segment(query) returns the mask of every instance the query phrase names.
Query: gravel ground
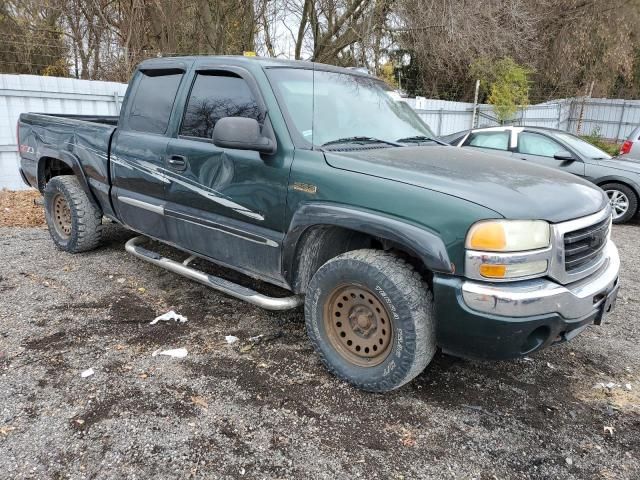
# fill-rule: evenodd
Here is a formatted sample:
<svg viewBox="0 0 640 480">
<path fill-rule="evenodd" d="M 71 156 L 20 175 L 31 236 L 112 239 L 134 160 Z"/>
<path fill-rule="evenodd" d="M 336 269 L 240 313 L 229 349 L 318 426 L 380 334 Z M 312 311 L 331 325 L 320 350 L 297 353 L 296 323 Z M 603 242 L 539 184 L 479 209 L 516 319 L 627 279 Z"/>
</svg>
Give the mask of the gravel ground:
<svg viewBox="0 0 640 480">
<path fill-rule="evenodd" d="M 623 256 L 622 286 L 617 309 L 601 327 L 592 327 L 574 340 L 513 362 L 473 362 L 438 354 L 426 371 L 410 384 L 384 396 L 358 391 L 327 374 L 306 340 L 302 312 L 269 313 L 217 293 L 127 255 L 122 248 L 131 234 L 114 225 L 108 225 L 104 245 L 97 251 L 75 256 L 56 251 L 44 228 L 0 228 L 0 478 L 396 478 L 506 479 L 513 478 L 640 479 L 640 327 L 639 323 L 640 259 L 637 246 L 640 225 L 615 227 L 613 235 Z M 172 307 L 189 322 L 149 324 L 152 319 Z M 188 357 L 180 359 L 151 355 L 158 349 L 187 348 Z M 236 335 L 241 341 L 228 346 L 224 335 Z M 92 367 L 96 374 L 84 379 L 79 373 Z M 248 338 L 265 335 L 256 345 Z"/>
</svg>

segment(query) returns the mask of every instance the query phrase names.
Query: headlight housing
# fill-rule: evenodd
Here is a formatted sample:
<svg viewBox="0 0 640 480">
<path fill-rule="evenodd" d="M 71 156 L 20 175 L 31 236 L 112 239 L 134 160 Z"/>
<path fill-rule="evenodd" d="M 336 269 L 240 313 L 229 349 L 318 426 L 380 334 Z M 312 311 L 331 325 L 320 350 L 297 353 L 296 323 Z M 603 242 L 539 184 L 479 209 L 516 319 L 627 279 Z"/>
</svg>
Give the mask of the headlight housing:
<svg viewBox="0 0 640 480">
<path fill-rule="evenodd" d="M 481 251 L 514 252 L 533 250 L 548 247 L 550 243 L 550 228 L 547 222 L 539 220 L 493 220 L 479 222 L 473 225 L 468 233 L 466 241 L 466 248 Z"/>
<path fill-rule="evenodd" d="M 551 229 L 547 222 L 539 220 L 490 220 L 476 223 L 472 226 L 467 235 L 465 244 L 467 249 L 465 267 L 466 275 L 471 278 L 499 281 L 504 280 L 530 278 L 544 275 L 548 271 L 551 248 Z"/>
</svg>

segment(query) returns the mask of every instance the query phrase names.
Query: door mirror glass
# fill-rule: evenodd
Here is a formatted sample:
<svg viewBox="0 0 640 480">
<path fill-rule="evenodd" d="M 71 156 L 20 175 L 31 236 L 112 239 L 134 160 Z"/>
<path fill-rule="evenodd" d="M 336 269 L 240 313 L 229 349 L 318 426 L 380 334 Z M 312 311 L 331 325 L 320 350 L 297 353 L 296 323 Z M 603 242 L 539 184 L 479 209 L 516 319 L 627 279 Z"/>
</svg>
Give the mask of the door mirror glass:
<svg viewBox="0 0 640 480">
<path fill-rule="evenodd" d="M 559 151 L 555 152 L 554 157 L 556 160 L 567 161 L 572 161 L 576 159 L 574 157 L 570 152 L 562 150 L 564 151 Z"/>
<path fill-rule="evenodd" d="M 272 154 L 276 152 L 276 143 L 271 139 L 262 135 L 260 131 L 260 125 L 254 118 L 238 117 L 225 117 L 218 120 L 215 125 L 212 136 L 214 144 L 219 147 L 243 150 L 252 150 L 267 154 Z"/>
</svg>

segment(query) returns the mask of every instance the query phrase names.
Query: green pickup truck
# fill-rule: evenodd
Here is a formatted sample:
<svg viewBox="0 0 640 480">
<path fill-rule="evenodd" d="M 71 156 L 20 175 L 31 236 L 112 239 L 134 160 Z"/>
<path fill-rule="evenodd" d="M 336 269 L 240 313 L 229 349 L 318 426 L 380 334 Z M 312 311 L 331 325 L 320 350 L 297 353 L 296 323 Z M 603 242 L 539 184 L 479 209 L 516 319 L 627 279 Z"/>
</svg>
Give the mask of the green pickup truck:
<svg viewBox="0 0 640 480">
<path fill-rule="evenodd" d="M 48 227 L 56 246 L 73 254 L 98 247 L 104 216 L 142 235 L 127 241 L 126 249 L 137 257 L 267 309 L 282 310 L 304 305 L 307 333 L 316 352 L 331 372 L 365 390 L 386 391 L 399 387 L 418 375 L 431 361 L 437 348 L 454 355 L 482 359 L 514 359 L 571 338 L 592 324 L 598 324 L 613 307 L 618 289 L 619 256 L 611 237 L 611 211 L 604 191 L 580 178 L 540 166 L 517 163 L 476 151 L 458 149 L 437 141 L 427 125 L 382 82 L 364 73 L 320 64 L 242 57 L 184 57 L 151 59 L 140 64 L 132 78 L 119 117 L 22 114 L 17 127 L 23 180 L 43 193 Z M 272 297 L 190 266 L 197 256 L 291 291 L 290 296 Z M 164 257 L 144 243 L 150 238 L 173 246 L 189 255 L 183 263 Z"/>
</svg>

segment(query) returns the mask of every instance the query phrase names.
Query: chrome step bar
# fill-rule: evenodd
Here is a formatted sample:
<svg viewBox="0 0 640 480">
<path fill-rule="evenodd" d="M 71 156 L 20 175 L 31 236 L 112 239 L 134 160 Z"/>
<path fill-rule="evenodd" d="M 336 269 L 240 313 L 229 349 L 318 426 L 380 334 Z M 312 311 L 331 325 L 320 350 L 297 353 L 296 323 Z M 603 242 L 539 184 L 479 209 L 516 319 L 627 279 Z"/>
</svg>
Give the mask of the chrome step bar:
<svg viewBox="0 0 640 480">
<path fill-rule="evenodd" d="M 219 277 L 207 274 L 188 266 L 191 261 L 197 257 L 191 256 L 182 263 L 171 260 L 139 245 L 149 240 L 143 236 L 136 236 L 125 243 L 125 251 L 143 260 L 208 286 L 231 296 L 268 310 L 274 310 L 279 311 L 292 309 L 302 305 L 304 300 L 302 295 L 295 295 L 281 298 L 265 296 L 255 291 Z"/>
</svg>

